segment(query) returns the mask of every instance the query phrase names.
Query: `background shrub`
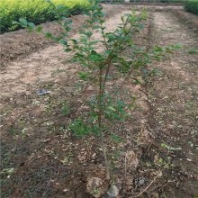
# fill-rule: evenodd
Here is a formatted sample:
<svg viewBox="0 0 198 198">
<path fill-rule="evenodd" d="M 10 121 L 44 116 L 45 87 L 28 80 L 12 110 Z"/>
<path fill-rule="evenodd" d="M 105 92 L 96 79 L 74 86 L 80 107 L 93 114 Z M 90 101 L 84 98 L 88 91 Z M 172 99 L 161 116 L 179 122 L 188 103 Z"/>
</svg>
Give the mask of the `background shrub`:
<svg viewBox="0 0 198 198">
<path fill-rule="evenodd" d="M 190 1 L 186 1 L 185 6 L 185 10 L 194 14 L 198 15 L 198 0 L 188 0 Z"/>
<path fill-rule="evenodd" d="M 33 22 L 35 24 L 39 24 L 48 21 L 54 20 L 55 18 L 55 12 L 53 12 L 53 6 L 49 4 L 46 0 L 0 0 L 0 27 L 1 33 L 2 33 L 15 30 L 19 28 L 17 24 L 13 24 L 13 21 L 18 21 L 20 17 L 21 18 L 25 18 L 29 21 Z M 88 6 L 88 0 L 50 0 L 57 6 L 58 6 L 62 5 L 68 7 L 69 13 L 68 11 L 67 15 L 72 14 L 78 14 L 84 9 Z"/>
<path fill-rule="evenodd" d="M 158 2 L 167 3 L 183 3 L 187 0 L 161 0 Z"/>
</svg>

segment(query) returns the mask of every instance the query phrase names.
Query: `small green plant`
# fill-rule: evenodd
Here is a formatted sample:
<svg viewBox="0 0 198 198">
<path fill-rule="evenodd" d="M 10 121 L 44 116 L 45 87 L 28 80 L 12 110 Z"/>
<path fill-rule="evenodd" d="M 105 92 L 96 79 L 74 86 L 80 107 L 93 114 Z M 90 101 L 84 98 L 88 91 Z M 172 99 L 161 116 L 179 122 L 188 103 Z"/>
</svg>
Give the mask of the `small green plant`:
<svg viewBox="0 0 198 198">
<path fill-rule="evenodd" d="M 12 126 L 11 125 L 8 129 L 8 134 L 12 135 L 16 135 L 17 134 L 17 130 Z"/>
<path fill-rule="evenodd" d="M 88 106 L 88 111 L 82 112 L 82 116 L 78 117 L 71 122 L 68 129 L 75 135 L 79 137 L 82 137 L 86 135 L 94 135 L 99 138 L 99 147 L 101 147 L 103 153 L 106 170 L 106 179 L 111 180 L 110 165 L 108 157 L 108 152 L 106 142 L 107 137 L 111 137 L 115 143 L 115 141 L 119 142 L 122 139 L 117 135 L 112 133 L 112 126 L 116 123 L 124 122 L 126 120 L 130 117 L 128 110 L 133 109 L 134 105 L 135 97 L 130 95 L 124 96 L 119 93 L 123 92 L 125 83 L 129 80 L 131 80 L 136 84 L 141 83 L 136 76 L 143 75 L 142 71 L 146 70 L 146 64 L 151 62 L 152 58 L 158 58 L 163 57 L 165 53 L 170 53 L 178 46 L 160 47 L 155 47 L 150 53 L 144 48 L 138 47 L 135 43 L 135 37 L 144 27 L 142 21 L 147 18 L 147 14 L 144 9 L 140 14 L 136 14 L 134 11 L 121 17 L 121 22 L 117 28 L 112 32 L 107 32 L 105 26 L 105 16 L 100 5 L 100 2 L 96 0 L 89 0 L 90 9 L 85 12 L 87 16 L 85 23 L 80 31 L 80 35 L 78 39 L 70 38 L 68 33 L 71 29 L 72 20 L 60 14 L 56 17 L 59 19 L 58 23 L 64 28 L 64 32 L 60 36 L 55 36 L 48 32 L 44 32 L 41 27 L 35 27 L 29 23 L 21 19 L 19 23 L 42 33 L 51 39 L 62 44 L 66 52 L 72 51 L 74 55 L 72 60 L 82 65 L 82 70 L 78 72 L 79 79 L 85 84 L 84 90 L 91 84 L 95 90 L 95 94 L 90 95 L 89 99 L 85 101 L 85 105 Z M 62 107 L 62 113 L 66 115 L 68 114 L 68 105 Z M 118 75 L 122 80 L 117 87 L 113 83 L 118 79 Z M 94 37 L 95 32 L 100 33 L 100 37 L 96 40 Z M 122 52 L 130 48 L 130 55 Z M 97 50 L 98 46 L 102 46 L 101 50 Z"/>
<path fill-rule="evenodd" d="M 161 145 L 162 147 L 167 149 L 169 151 L 179 151 L 183 149 L 180 147 L 172 147 L 166 144 L 167 143 L 162 143 Z"/>
<path fill-rule="evenodd" d="M 1 170 L 0 174 L 1 176 L 5 176 L 6 174 L 7 178 L 10 178 L 11 174 L 14 173 L 15 169 L 14 171 L 14 168 L 8 168 Z"/>
<path fill-rule="evenodd" d="M 64 116 L 68 116 L 70 114 L 71 110 L 69 106 L 65 101 L 63 105 L 62 104 L 61 112 Z"/>
<path fill-rule="evenodd" d="M 189 54 L 193 55 L 198 54 L 198 49 L 194 48 L 193 48 L 189 50 L 188 53 Z"/>
</svg>

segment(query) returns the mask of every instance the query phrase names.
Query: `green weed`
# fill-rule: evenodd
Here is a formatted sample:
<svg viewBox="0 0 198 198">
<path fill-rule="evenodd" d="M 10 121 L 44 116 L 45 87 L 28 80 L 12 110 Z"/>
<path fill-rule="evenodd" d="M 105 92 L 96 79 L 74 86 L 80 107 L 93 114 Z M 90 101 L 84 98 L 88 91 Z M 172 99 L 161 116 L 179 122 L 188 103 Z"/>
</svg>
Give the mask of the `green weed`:
<svg viewBox="0 0 198 198">
<path fill-rule="evenodd" d="M 193 54 L 198 54 L 198 49 L 194 48 L 193 48 L 189 50 L 188 53 L 188 54 L 195 55 Z"/>
</svg>

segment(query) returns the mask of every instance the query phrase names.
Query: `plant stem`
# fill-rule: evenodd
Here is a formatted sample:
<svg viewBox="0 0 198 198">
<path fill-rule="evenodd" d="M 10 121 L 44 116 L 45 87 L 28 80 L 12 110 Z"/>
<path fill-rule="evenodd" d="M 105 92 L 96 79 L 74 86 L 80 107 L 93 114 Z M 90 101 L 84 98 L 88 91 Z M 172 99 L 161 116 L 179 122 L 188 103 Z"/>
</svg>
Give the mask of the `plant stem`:
<svg viewBox="0 0 198 198">
<path fill-rule="evenodd" d="M 106 70 L 105 75 L 103 80 L 103 68 L 101 64 L 99 67 L 99 87 L 98 102 L 98 106 L 99 110 L 98 115 L 98 123 L 99 131 L 101 142 L 101 143 L 104 159 L 106 171 L 106 179 L 109 180 L 110 180 L 110 171 L 108 159 L 106 150 L 106 146 L 104 140 L 104 135 L 102 129 L 102 124 L 103 106 L 103 99 L 105 92 L 105 86 L 110 69 L 113 57 L 113 56 L 117 51 L 124 41 L 124 39 L 120 39 L 122 40 L 118 41 L 117 45 L 114 49 L 109 55 L 106 62 L 107 67 Z M 129 18 L 130 17 L 128 17 L 125 22 L 123 26 L 123 28 L 125 28 L 128 22 Z M 132 28 L 131 26 L 130 31 Z M 123 33 L 122 31 L 121 36 Z M 104 43 L 106 44 L 105 41 Z M 106 46 L 108 46 L 107 44 Z"/>
<path fill-rule="evenodd" d="M 100 67 L 99 74 L 99 87 L 98 102 L 98 106 L 99 110 L 98 115 L 98 124 L 100 137 L 102 150 L 103 151 L 103 155 L 105 164 L 106 172 L 106 179 L 109 180 L 110 180 L 110 171 L 108 159 L 106 150 L 106 146 L 104 140 L 104 136 L 102 128 L 102 123 L 103 107 L 103 98 L 104 94 L 103 89 L 103 72 L 102 67 Z"/>
<path fill-rule="evenodd" d="M 118 49 L 119 51 L 120 45 L 121 47 L 124 42 L 124 38 L 120 40 L 118 40 L 118 43 L 117 41 L 116 46 L 110 54 L 108 58 L 107 59 L 106 64 L 107 66 L 105 75 L 103 83 L 103 92 L 105 88 L 105 86 L 107 79 L 110 69 L 112 61 L 114 54 L 118 53 L 117 52 Z M 123 29 L 125 29 L 129 21 L 129 17 L 127 17 L 127 18 L 123 25 Z M 129 33 L 132 29 L 132 25 L 129 29 Z M 125 34 L 123 32 L 122 31 L 121 35 Z M 105 44 L 108 46 L 106 43 Z"/>
</svg>

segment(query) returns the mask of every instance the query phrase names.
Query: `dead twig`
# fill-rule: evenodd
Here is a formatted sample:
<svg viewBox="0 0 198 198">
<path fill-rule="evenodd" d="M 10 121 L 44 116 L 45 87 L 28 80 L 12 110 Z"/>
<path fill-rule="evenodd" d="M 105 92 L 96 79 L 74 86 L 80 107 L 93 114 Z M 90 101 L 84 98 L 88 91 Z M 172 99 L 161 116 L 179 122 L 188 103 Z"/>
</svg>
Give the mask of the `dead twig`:
<svg viewBox="0 0 198 198">
<path fill-rule="evenodd" d="M 126 182 L 127 172 L 127 153 L 126 151 L 125 158 L 125 165 L 124 170 L 125 168 L 125 173 L 124 176 Z"/>
<path fill-rule="evenodd" d="M 136 197 L 134 198 L 139 197 L 145 192 L 149 189 L 156 180 L 157 178 L 161 177 L 162 173 L 160 170 L 158 173 L 154 178 L 145 189 L 138 194 L 139 195 L 133 196 Z"/>
</svg>

